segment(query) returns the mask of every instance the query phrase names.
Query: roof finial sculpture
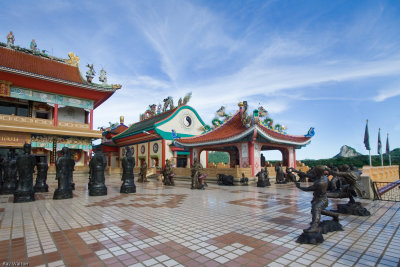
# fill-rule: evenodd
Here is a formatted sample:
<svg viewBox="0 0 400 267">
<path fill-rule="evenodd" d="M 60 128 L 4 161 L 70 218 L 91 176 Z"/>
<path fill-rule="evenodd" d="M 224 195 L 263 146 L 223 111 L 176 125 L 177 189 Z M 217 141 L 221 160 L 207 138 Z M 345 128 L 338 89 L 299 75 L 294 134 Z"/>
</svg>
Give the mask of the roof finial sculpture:
<svg viewBox="0 0 400 267">
<path fill-rule="evenodd" d="M 15 39 L 12 31 L 11 30 L 7 36 L 6 35 L 7 41 L 7 47 L 11 48 L 12 45 L 13 47 Z"/>
<path fill-rule="evenodd" d="M 79 66 L 79 60 L 80 60 L 79 56 L 76 55 L 72 52 L 70 52 L 68 53 L 69 59 L 65 59 L 65 62 L 70 65 L 77 67 Z"/>
<path fill-rule="evenodd" d="M 106 75 L 107 73 L 104 69 L 103 67 L 100 72 L 99 81 L 103 83 L 103 85 L 107 84 L 107 79 Z"/>
<path fill-rule="evenodd" d="M 32 39 L 31 43 L 30 44 L 30 49 L 35 52 L 38 50 L 37 47 L 37 43 L 36 45 L 35 39 Z"/>
<path fill-rule="evenodd" d="M 87 64 L 86 67 L 90 68 L 89 69 L 86 73 L 87 82 L 92 83 L 92 80 L 95 75 L 95 72 L 93 64 L 89 65 L 91 64 Z"/>
</svg>

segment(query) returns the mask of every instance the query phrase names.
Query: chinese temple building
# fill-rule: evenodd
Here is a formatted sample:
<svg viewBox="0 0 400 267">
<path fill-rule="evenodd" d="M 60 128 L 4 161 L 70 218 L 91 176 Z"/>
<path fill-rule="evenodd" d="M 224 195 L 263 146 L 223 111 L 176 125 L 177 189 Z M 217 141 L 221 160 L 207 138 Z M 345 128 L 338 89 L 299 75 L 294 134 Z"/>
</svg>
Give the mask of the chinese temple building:
<svg viewBox="0 0 400 267">
<path fill-rule="evenodd" d="M 251 174 L 253 178 L 261 169 L 261 151 L 268 150 L 279 150 L 282 154 L 282 162 L 283 166 L 296 167 L 296 160 L 295 151 L 300 148 L 308 144 L 314 134 L 314 129 L 310 128 L 308 134 L 300 136 L 288 135 L 285 131 L 285 127 L 278 124 L 273 125 L 273 120 L 267 117 L 265 120 L 260 119 L 268 114 L 261 106 L 258 110 L 254 110 L 252 116 L 247 115 L 247 102 L 239 103 L 240 109 L 232 116 L 227 115 L 224 111 L 223 107 L 216 113 L 225 118 L 223 122 L 216 119 L 213 122 L 214 128 L 200 135 L 191 137 L 185 137 L 175 140 L 175 143 L 184 147 L 190 150 L 190 157 L 191 161 L 200 157 L 203 151 L 221 151 L 228 152 L 230 156 L 230 168 L 251 168 Z"/>
<path fill-rule="evenodd" d="M 92 148 L 92 140 L 102 138 L 102 132 L 93 129 L 93 111 L 113 94 L 122 85 L 110 85 L 106 84 L 105 70 L 102 70 L 99 79 L 103 84 L 96 84 L 92 82 L 94 75 L 93 65 L 89 66 L 90 70 L 86 72 L 86 80 L 82 76 L 79 69 L 79 58 L 72 53 L 68 53 L 69 59 L 57 58 L 46 54 L 45 50 L 41 51 L 31 44 L 31 49 L 22 48 L 14 44 L 14 38 L 8 38 L 8 44 L 0 43 L 0 154 L 4 156 L 10 148 L 22 148 L 25 142 L 32 144 L 32 152 L 37 158 L 44 157 L 48 163 L 54 164 L 58 151 L 65 146 L 71 149 L 77 166 L 87 165 L 89 152 Z"/>
<path fill-rule="evenodd" d="M 106 154 L 109 153 L 111 160 L 111 167 L 120 167 L 120 160 L 113 160 L 112 158 L 122 159 L 125 154 L 125 147 L 129 146 L 132 150 L 136 161 L 136 167 L 141 167 L 144 161 L 149 167 L 164 168 L 166 159 L 170 159 L 176 167 L 189 167 L 189 150 L 185 149 L 181 146 L 177 146 L 174 141 L 182 137 L 187 137 L 196 136 L 204 132 L 204 123 L 196 111 L 191 107 L 185 104 L 189 101 L 191 93 L 184 98 L 180 100 L 177 107 L 174 106 L 170 97 L 164 100 L 164 108 L 159 105 L 150 105 L 148 110 L 143 114 L 140 115 L 140 121 L 131 125 L 129 128 L 116 135 L 122 129 L 122 120 L 120 125 L 105 132 L 104 136 L 112 139 L 103 138 L 102 149 Z M 206 153 L 201 159 L 204 164 L 207 162 Z M 119 156 L 115 154 L 118 150 Z"/>
</svg>

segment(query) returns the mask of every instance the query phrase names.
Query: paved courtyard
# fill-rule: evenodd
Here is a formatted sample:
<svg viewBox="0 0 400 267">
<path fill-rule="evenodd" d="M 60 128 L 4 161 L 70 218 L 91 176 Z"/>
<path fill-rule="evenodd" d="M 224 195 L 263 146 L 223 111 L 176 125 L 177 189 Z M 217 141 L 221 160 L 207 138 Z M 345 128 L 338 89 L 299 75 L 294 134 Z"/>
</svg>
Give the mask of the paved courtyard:
<svg viewBox="0 0 400 267">
<path fill-rule="evenodd" d="M 166 187 L 154 179 L 145 184 L 136 183 L 137 194 L 119 194 L 120 175 L 107 176 L 108 196 L 89 197 L 86 189 L 87 177 L 80 175 L 75 176 L 76 188 L 73 199 L 52 201 L 53 193 L 57 185 L 52 175 L 48 179 L 50 193 L 36 193 L 36 202 L 13 204 L 13 196 L 0 196 L 0 262 L 4 265 L 17 263 L 28 266 L 89 266 L 295 266 L 398 266 L 400 241 L 400 202 L 362 201 L 372 214 L 368 217 L 340 216 L 344 231 L 324 234 L 325 242 L 319 245 L 302 245 L 294 242 L 311 220 L 310 209 L 311 193 L 299 191 L 294 185 L 273 185 L 269 188 L 258 188 L 254 185 L 227 187 L 210 184 L 206 190 L 190 190 L 189 182 L 177 181 L 176 187 Z M 343 203 L 347 200 L 330 201 L 330 208 L 334 209 L 337 203 Z"/>
</svg>

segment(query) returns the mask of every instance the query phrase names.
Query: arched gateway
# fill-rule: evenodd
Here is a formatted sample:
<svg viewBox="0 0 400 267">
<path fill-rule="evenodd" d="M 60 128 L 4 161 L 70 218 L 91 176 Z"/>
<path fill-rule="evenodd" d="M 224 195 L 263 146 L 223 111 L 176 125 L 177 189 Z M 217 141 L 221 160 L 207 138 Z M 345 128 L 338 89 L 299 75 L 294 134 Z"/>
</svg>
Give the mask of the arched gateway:
<svg viewBox="0 0 400 267">
<path fill-rule="evenodd" d="M 308 134 L 300 136 L 289 135 L 285 133 L 279 124 L 274 126 L 272 119 L 266 118 L 263 122 L 260 118 L 268 113 L 261 107 L 257 110 L 254 110 L 252 116 L 247 115 L 247 102 L 239 103 L 239 109 L 231 118 L 224 113 L 225 121 L 215 128 L 197 136 L 180 138 L 175 140 L 177 144 L 190 149 L 190 160 L 192 163 L 194 158 L 199 158 L 202 151 L 224 151 L 230 153 L 230 161 L 231 167 L 237 166 L 241 168 L 246 168 L 251 167 L 251 172 L 253 177 L 261 170 L 261 151 L 266 150 L 278 150 L 282 152 L 282 161 L 284 166 L 296 167 L 296 162 L 295 149 L 298 149 L 308 144 L 314 134 L 313 128 L 310 128 Z"/>
</svg>

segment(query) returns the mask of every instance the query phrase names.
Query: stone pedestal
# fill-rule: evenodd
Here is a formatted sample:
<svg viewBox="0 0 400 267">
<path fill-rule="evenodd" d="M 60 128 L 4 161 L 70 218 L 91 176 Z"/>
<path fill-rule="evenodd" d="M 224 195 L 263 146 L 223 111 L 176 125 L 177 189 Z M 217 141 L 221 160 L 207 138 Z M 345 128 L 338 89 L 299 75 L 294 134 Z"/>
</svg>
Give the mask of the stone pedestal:
<svg viewBox="0 0 400 267">
<path fill-rule="evenodd" d="M 321 222 L 320 221 L 319 228 L 321 233 L 324 234 L 331 232 L 338 231 L 343 231 L 342 225 L 338 222 L 333 220 L 325 220 Z"/>
<path fill-rule="evenodd" d="M 59 200 L 60 199 L 66 199 L 73 198 L 72 188 L 71 190 L 62 190 L 56 189 L 53 196 L 53 199 Z"/>
<path fill-rule="evenodd" d="M 362 207 L 361 203 L 359 202 L 354 202 L 356 203 L 338 204 L 337 207 L 337 212 L 344 214 L 347 214 L 359 216 L 369 216 L 371 215 L 369 211 L 366 208 Z"/>
<path fill-rule="evenodd" d="M 48 192 L 48 185 L 46 184 L 42 184 L 38 185 L 37 182 L 34 187 L 34 192 Z"/>
<path fill-rule="evenodd" d="M 16 189 L 16 183 L 14 182 L 6 182 L 5 184 L 4 182 L 1 192 L 1 194 L 4 195 L 14 194 L 14 193 Z"/>
<path fill-rule="evenodd" d="M 122 185 L 120 189 L 120 193 L 136 193 L 136 188 L 135 184 L 131 183 L 131 184 L 126 181 L 122 184 Z"/>
<path fill-rule="evenodd" d="M 321 232 L 307 232 L 303 231 L 303 232 L 298 238 L 296 241 L 297 243 L 306 244 L 318 244 L 323 242 L 324 240 L 323 236 L 322 236 Z"/>
<path fill-rule="evenodd" d="M 89 187 L 89 196 L 100 196 L 107 195 L 107 188 L 104 184 L 101 186 L 95 186 L 97 187 L 93 186 Z"/>
<path fill-rule="evenodd" d="M 28 191 L 15 191 L 14 194 L 14 201 L 12 202 L 16 203 L 31 202 L 35 201 L 34 195 L 34 191 L 32 190 Z"/>
</svg>

